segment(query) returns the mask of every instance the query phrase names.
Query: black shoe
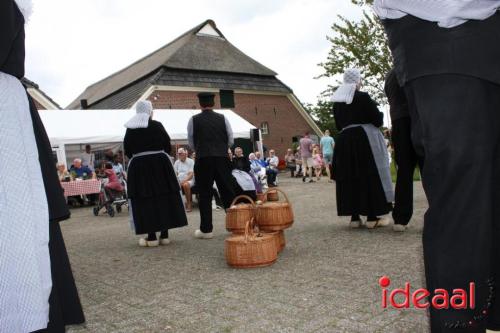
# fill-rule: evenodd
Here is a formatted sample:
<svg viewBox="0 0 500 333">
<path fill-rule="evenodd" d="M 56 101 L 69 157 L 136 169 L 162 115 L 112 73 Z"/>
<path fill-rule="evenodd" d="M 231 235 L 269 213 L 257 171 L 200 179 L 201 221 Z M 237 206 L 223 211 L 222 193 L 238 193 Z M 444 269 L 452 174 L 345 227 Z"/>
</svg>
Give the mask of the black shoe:
<svg viewBox="0 0 500 333">
<path fill-rule="evenodd" d="M 315 180 L 311 179 L 310 178 L 309 183 L 314 183 L 314 181 Z"/>
<path fill-rule="evenodd" d="M 304 183 L 306 181 L 306 177 L 303 177 L 302 180 Z"/>
</svg>

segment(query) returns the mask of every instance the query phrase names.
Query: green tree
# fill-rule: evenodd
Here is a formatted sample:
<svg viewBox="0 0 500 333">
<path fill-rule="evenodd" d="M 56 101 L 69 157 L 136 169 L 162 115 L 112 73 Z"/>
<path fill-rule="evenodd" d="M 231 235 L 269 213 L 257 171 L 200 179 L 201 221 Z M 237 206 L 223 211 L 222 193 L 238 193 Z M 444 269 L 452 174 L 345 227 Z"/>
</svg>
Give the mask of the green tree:
<svg viewBox="0 0 500 333">
<path fill-rule="evenodd" d="M 380 104 L 387 104 L 386 99 L 383 89 L 385 77 L 392 66 L 392 59 L 383 27 L 380 21 L 368 7 L 374 0 L 351 0 L 352 3 L 363 8 L 363 15 L 361 20 L 357 21 L 352 21 L 343 16 L 338 16 L 339 22 L 332 25 L 333 35 L 326 38 L 333 44 L 326 61 L 319 65 L 325 70 L 321 77 L 333 77 L 343 73 L 346 68 L 355 67 L 361 69 L 363 76 L 363 82 L 364 90 L 368 92 Z M 325 96 L 331 94 L 337 85 L 332 85 L 322 94 Z"/>
<path fill-rule="evenodd" d="M 306 110 L 315 120 L 318 125 L 322 131 L 330 130 L 332 136 L 336 138 L 338 131 L 336 127 L 335 122 L 332 111 L 333 103 L 328 101 L 319 100 L 316 105 L 308 104 L 304 106 Z"/>
</svg>

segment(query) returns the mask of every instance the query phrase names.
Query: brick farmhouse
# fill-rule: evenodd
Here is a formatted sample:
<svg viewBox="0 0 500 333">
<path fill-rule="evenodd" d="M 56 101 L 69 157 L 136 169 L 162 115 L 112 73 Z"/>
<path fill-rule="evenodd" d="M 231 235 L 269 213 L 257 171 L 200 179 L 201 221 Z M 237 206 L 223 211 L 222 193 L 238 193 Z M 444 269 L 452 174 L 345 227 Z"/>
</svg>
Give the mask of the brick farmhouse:
<svg viewBox="0 0 500 333">
<path fill-rule="evenodd" d="M 291 145 L 295 139 L 306 131 L 321 136 L 320 130 L 289 87 L 279 80 L 276 73 L 243 53 L 228 41 L 212 20 L 207 20 L 166 45 L 116 73 L 90 86 L 68 106 L 68 109 L 126 109 L 134 107 L 137 101 L 146 99 L 151 101 L 156 109 L 198 109 L 197 92 L 210 91 L 216 93 L 216 108 L 231 109 L 257 127 L 262 129 L 264 145 L 269 148 L 275 148 L 281 157 Z"/>
</svg>

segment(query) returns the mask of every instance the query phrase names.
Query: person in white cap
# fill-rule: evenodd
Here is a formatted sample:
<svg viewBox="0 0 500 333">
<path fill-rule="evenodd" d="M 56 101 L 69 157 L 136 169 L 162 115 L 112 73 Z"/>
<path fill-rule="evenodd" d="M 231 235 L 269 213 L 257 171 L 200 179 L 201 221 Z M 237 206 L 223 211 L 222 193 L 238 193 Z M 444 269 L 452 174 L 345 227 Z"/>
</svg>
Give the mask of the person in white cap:
<svg viewBox="0 0 500 333">
<path fill-rule="evenodd" d="M 383 136 L 379 129 L 383 123 L 383 114 L 378 109 L 376 104 L 366 92 L 361 92 L 361 75 L 358 69 L 346 69 L 343 84 L 336 90 L 332 97 L 335 122 L 340 133 L 336 142 L 333 163 L 334 178 L 336 182 L 338 216 L 351 216 L 350 226 L 357 229 L 362 223 L 360 215 L 367 216 L 366 227 L 371 228 L 387 225 L 388 221 L 379 217 L 391 212 L 394 195 L 388 160 L 388 154 Z"/>
<path fill-rule="evenodd" d="M 70 215 L 54 165 L 51 146 L 36 107 L 20 81 L 24 77 L 25 51 L 25 24 L 31 11 L 31 0 L 1 0 L 0 5 L 0 230 L 0 332 L 23 333 L 36 331 L 42 333 L 65 332 L 65 325 L 82 324 L 85 320 L 60 227 L 59 222 L 68 219 Z M 19 173 L 19 166 L 23 166 L 24 172 Z"/>
<path fill-rule="evenodd" d="M 137 114 L 124 125 L 127 129 L 124 139 L 124 147 L 125 153 L 129 159 L 128 178 L 128 194 L 130 201 L 130 213 L 136 235 L 147 234 L 147 238 L 139 239 L 139 245 L 145 247 L 154 247 L 161 244 L 166 245 L 170 243 L 168 229 L 182 227 L 187 225 L 187 219 L 178 181 L 169 154 L 171 150 L 170 138 L 162 124 L 152 119 L 153 109 L 150 101 L 138 101 L 136 108 Z M 156 232 L 160 232 L 160 239 L 157 238 Z"/>
<path fill-rule="evenodd" d="M 452 307 L 430 308 L 431 333 L 452 332 L 485 332 L 487 328 L 491 330 L 500 330 L 500 116 L 500 0 L 375 0 L 373 8 L 383 21 L 394 60 L 395 71 L 399 85 L 403 87 L 407 96 L 412 128 L 412 140 L 418 155 L 425 157 L 422 179 L 429 205 L 424 222 L 423 246 L 427 288 L 433 297 L 438 289 L 451 293 L 457 289 L 468 289 L 471 283 L 475 284 L 475 307 L 457 310 Z"/>
</svg>

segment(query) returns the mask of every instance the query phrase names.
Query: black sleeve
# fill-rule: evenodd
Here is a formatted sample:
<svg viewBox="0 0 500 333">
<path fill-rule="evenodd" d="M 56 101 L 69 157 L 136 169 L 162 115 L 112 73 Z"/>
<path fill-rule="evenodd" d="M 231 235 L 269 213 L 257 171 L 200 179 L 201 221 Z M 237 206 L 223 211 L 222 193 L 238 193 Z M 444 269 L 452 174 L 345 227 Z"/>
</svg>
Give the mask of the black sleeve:
<svg viewBox="0 0 500 333">
<path fill-rule="evenodd" d="M 332 110 L 334 117 L 336 127 L 339 132 L 343 130 L 344 125 L 342 120 L 340 116 L 339 118 L 338 111 L 338 104 L 334 102 Z"/>
<path fill-rule="evenodd" d="M 132 158 L 133 154 L 132 150 L 131 152 L 129 133 L 130 135 L 130 133 L 128 128 L 124 137 L 124 144 L 123 142 L 124 148 L 124 152 L 125 154 L 129 159 Z"/>
<path fill-rule="evenodd" d="M 172 153 L 171 140 L 163 125 L 159 122 L 155 122 L 158 129 L 158 132 L 160 137 L 160 141 L 162 148 L 167 154 L 171 155 Z"/>
<path fill-rule="evenodd" d="M 10 53 L 11 52 L 12 44 L 18 35 L 20 31 L 24 28 L 24 24 L 23 19 L 19 17 L 16 6 L 13 0 L 1 0 L 0 3 L 0 67 L 4 64 Z"/>
<path fill-rule="evenodd" d="M 384 117 L 383 113 L 379 111 L 377 103 L 367 94 L 365 94 L 365 100 L 364 104 L 369 117 L 370 123 L 377 127 L 381 127 L 383 124 L 383 117 Z"/>
</svg>

